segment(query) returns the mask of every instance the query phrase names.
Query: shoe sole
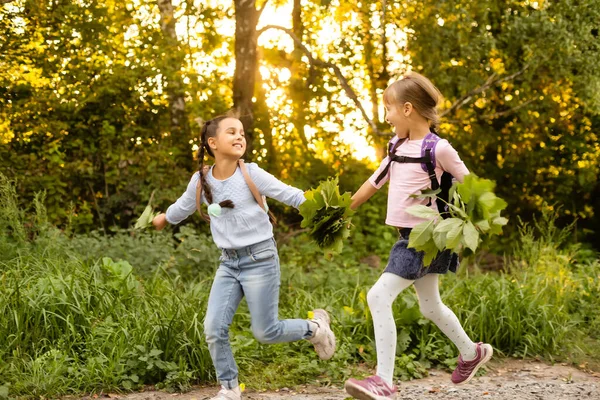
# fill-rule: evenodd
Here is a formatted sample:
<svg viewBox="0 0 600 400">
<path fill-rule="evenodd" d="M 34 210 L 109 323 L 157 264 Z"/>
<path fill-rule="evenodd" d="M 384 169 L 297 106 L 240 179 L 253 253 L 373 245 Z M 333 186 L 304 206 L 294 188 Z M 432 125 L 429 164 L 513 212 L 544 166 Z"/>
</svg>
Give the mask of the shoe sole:
<svg viewBox="0 0 600 400">
<path fill-rule="evenodd" d="M 345 385 L 345 391 L 350 395 L 356 399 L 363 400 L 386 400 L 395 399 L 397 395 L 390 395 L 393 397 L 387 396 L 381 396 L 373 394 L 367 391 L 363 388 L 359 386 L 353 385 L 352 383 L 346 382 Z"/>
<path fill-rule="evenodd" d="M 210 400 L 215 400 L 228 399 L 225 397 L 218 396 L 214 397 L 209 399 Z M 240 395 L 239 399 L 237 400 L 242 400 L 243 398 L 244 397 Z"/>
<path fill-rule="evenodd" d="M 485 344 L 481 346 L 484 347 L 486 352 L 486 355 L 482 360 L 474 369 L 467 379 L 459 383 L 454 384 L 458 386 L 466 384 L 473 379 L 473 378 L 479 369 L 481 367 L 490 360 L 493 355 L 493 348 L 490 344 Z"/>
<path fill-rule="evenodd" d="M 332 358 L 335 353 L 336 349 L 336 339 L 335 335 L 331 329 L 329 328 L 328 327 L 328 331 L 331 332 L 331 336 L 328 335 L 328 340 L 330 337 L 331 341 L 330 340 L 329 344 L 332 349 L 332 350 L 331 354 L 326 356 L 323 358 L 320 359 L 324 360 L 328 360 Z"/>
</svg>

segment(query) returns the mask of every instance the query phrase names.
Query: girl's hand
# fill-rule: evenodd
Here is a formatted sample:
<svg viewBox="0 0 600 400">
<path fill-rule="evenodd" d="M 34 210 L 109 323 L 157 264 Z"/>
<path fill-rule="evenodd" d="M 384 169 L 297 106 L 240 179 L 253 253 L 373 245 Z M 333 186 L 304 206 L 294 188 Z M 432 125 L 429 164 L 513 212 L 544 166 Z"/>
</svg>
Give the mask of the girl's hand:
<svg viewBox="0 0 600 400">
<path fill-rule="evenodd" d="M 154 226 L 156 230 L 160 231 L 166 227 L 168 223 L 166 219 L 166 213 L 162 213 L 158 215 L 152 220 L 152 225 Z"/>
<path fill-rule="evenodd" d="M 367 179 L 360 188 L 352 197 L 352 202 L 350 206 L 351 210 L 356 210 L 359 206 L 365 202 L 375 194 L 378 191 Z"/>
</svg>

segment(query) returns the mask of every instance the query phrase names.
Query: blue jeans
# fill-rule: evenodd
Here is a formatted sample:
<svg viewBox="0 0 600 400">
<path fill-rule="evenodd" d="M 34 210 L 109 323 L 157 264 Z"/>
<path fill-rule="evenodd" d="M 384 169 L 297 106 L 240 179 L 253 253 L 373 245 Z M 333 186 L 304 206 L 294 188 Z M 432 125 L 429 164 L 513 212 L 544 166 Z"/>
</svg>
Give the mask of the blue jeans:
<svg viewBox="0 0 600 400">
<path fill-rule="evenodd" d="M 229 340 L 229 328 L 239 304 L 245 295 L 251 317 L 252 333 L 260 343 L 273 343 L 290 342 L 311 337 L 313 333 L 307 320 L 298 319 L 278 320 L 278 312 L 280 277 L 280 269 L 278 253 L 274 239 L 270 239 L 245 248 L 232 250 L 226 249 L 222 251 L 221 262 L 216 274 L 210 293 L 204 327 L 207 343 L 217 374 L 217 378 L 224 387 L 231 389 L 238 386 L 238 369 L 234 359 Z"/>
</svg>

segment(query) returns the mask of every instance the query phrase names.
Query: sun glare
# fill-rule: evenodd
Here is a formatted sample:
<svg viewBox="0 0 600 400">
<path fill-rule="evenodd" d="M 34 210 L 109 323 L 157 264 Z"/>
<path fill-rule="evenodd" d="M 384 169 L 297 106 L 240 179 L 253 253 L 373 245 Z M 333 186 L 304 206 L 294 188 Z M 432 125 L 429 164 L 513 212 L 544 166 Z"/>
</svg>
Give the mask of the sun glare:
<svg viewBox="0 0 600 400">
<path fill-rule="evenodd" d="M 331 74 L 330 82 L 336 82 L 331 87 L 331 100 L 318 107 L 331 107 L 331 103 L 338 103 L 352 110 L 341 115 L 332 116 L 330 121 L 322 121 L 313 126 L 305 126 L 303 131 L 309 143 L 314 140 L 316 130 L 321 129 L 331 132 L 332 126 L 337 126 L 338 134 L 337 140 L 350 147 L 354 157 L 360 160 L 367 159 L 372 162 L 376 160 L 376 151 L 367 138 L 368 125 L 355 105 L 345 92 L 341 92 L 336 78 Z M 279 116 L 289 119 L 292 111 L 291 102 L 286 87 L 292 77 L 291 72 L 287 67 L 261 64 L 259 68 L 266 96 L 266 103 L 272 110 L 278 110 Z M 191 56 L 195 67 L 201 77 L 207 77 L 217 70 L 221 73 L 232 76 L 235 70 L 235 59 L 230 56 L 231 48 L 224 42 L 221 48 L 207 56 L 198 45 L 199 52 Z M 347 56 L 340 52 L 322 53 L 324 49 L 342 38 L 342 26 L 330 15 L 320 22 L 320 37 L 327 38 L 319 42 L 321 58 L 336 63 Z M 268 25 L 276 25 L 291 29 L 293 4 L 291 0 L 277 7 L 270 3 L 265 7 L 256 29 L 260 29 Z M 262 33 L 258 40 L 259 46 L 291 53 L 294 48 L 294 42 L 288 34 L 280 30 L 271 29 Z M 366 110 L 372 109 L 367 86 L 368 77 L 357 73 L 347 67 L 342 69 L 345 76 L 352 77 L 349 82 Z M 196 19 L 179 17 L 176 29 L 179 37 L 183 40 L 189 40 L 193 45 L 201 34 L 201 25 Z M 235 22 L 232 18 L 220 20 L 216 29 L 218 34 L 232 39 L 235 32 Z M 215 7 L 223 4 L 218 0 L 208 0 L 206 5 Z M 338 6 L 339 1 L 333 0 L 330 7 Z M 361 54 L 358 52 L 352 56 L 360 60 Z M 217 63 L 209 61 L 216 58 L 221 61 Z M 307 109 L 312 109 L 312 104 L 306 104 Z M 308 49 L 317 54 L 317 49 Z M 397 59 L 393 62 L 403 61 Z"/>
<path fill-rule="evenodd" d="M 359 160 L 366 159 L 373 162 L 377 158 L 375 148 L 370 145 L 366 136 L 367 125 L 359 111 L 356 109 L 341 118 L 342 127 L 338 135 L 339 140 L 352 148 L 353 156 Z M 291 17 L 293 5 L 291 1 L 279 7 L 266 6 L 258 25 L 258 29 L 268 25 L 276 25 L 291 29 L 292 25 Z M 294 47 L 293 41 L 286 33 L 279 30 L 272 29 L 264 32 L 259 39 L 258 44 L 264 47 L 275 48 L 290 53 Z M 323 21 L 321 29 L 321 37 L 326 38 L 331 42 L 338 40 L 342 35 L 338 25 L 332 19 Z M 267 93 L 267 104 L 276 106 L 287 100 L 287 95 L 285 91 L 275 89 Z M 353 82 L 352 85 L 359 95 L 365 108 L 371 107 L 367 99 L 368 94 L 363 82 Z M 291 77 L 291 72 L 286 68 L 276 68 L 279 82 L 286 83 Z M 315 136 L 316 127 L 306 125 L 303 130 L 309 144 Z M 322 121 L 318 127 L 331 132 L 336 126 L 339 131 L 339 125 L 334 124 L 330 121 Z M 339 102 L 348 104 L 352 101 L 343 93 Z M 335 61 L 335 55 L 325 55 L 329 59 Z M 261 69 L 261 75 L 265 77 L 265 71 Z M 358 124 L 362 129 L 357 129 Z M 310 146 L 315 149 L 314 145 Z"/>
</svg>

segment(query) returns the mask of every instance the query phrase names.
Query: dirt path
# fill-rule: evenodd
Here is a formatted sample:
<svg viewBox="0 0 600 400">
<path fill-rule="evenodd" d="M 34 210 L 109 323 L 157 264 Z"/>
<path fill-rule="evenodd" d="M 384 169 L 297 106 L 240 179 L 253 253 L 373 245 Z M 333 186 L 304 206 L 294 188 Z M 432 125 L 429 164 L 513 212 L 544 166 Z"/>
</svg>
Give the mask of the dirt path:
<svg viewBox="0 0 600 400">
<path fill-rule="evenodd" d="M 450 376 L 447 372 L 432 370 L 427 378 L 401 383 L 398 399 L 414 400 L 419 399 L 491 399 L 530 400 L 600 399 L 600 373 L 585 372 L 569 366 L 559 365 L 550 366 L 536 361 L 507 360 L 499 362 L 491 363 L 485 376 L 476 378 L 465 386 L 453 386 L 450 381 Z M 327 388 L 310 386 L 301 386 L 293 388 L 284 388 L 278 391 L 259 393 L 249 390 L 245 393 L 244 400 L 343 400 L 349 398 L 341 388 L 331 387 Z M 215 394 L 217 388 L 196 388 L 192 391 L 182 394 L 172 394 L 161 392 L 144 392 L 123 396 L 109 395 L 113 398 L 122 398 L 128 400 L 206 400 Z"/>
</svg>

